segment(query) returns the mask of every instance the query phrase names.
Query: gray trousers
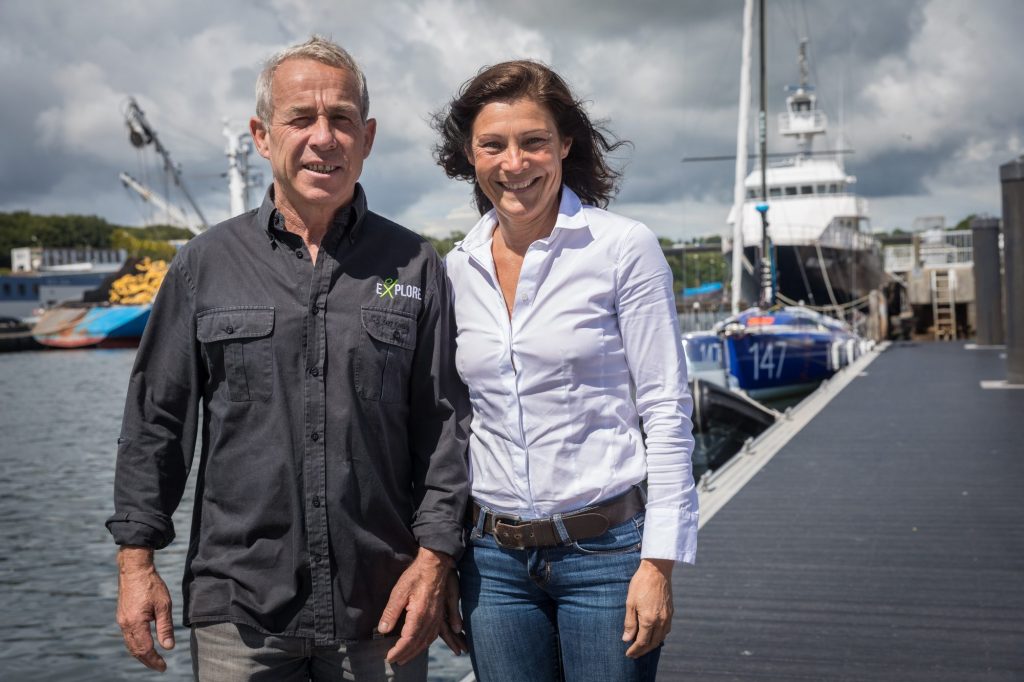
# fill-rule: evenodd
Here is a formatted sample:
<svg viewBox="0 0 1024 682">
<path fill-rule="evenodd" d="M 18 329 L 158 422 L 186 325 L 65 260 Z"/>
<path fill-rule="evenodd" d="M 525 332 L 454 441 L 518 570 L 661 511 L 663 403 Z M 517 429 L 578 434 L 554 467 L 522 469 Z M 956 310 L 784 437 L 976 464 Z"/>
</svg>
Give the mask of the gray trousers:
<svg viewBox="0 0 1024 682">
<path fill-rule="evenodd" d="M 314 646 L 312 639 L 266 635 L 242 624 L 217 623 L 193 626 L 190 643 L 195 679 L 200 682 L 232 682 L 261 681 L 286 682 L 340 680 L 359 682 L 425 682 L 427 671 L 427 651 L 403 666 L 387 664 L 385 654 L 397 642 L 397 636 L 345 643 L 337 646 Z"/>
</svg>

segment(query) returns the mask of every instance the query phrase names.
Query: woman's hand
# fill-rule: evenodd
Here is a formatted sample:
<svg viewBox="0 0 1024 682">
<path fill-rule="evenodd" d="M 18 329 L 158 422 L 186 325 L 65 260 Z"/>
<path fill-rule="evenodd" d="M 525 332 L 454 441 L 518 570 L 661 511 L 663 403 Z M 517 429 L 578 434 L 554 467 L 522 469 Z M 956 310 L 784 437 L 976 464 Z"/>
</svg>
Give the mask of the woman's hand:
<svg viewBox="0 0 1024 682">
<path fill-rule="evenodd" d="M 672 617 L 674 613 L 671 576 L 674 563 L 672 560 L 642 559 L 639 568 L 632 578 L 628 589 L 623 638 L 624 642 L 633 642 L 626 652 L 626 657 L 639 658 L 663 643 L 671 628 Z"/>
</svg>

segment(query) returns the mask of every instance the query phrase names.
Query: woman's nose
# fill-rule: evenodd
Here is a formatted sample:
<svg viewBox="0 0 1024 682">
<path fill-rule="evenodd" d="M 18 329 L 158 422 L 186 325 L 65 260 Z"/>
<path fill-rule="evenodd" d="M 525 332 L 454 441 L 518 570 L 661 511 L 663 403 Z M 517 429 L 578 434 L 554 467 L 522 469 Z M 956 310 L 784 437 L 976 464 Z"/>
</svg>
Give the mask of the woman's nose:
<svg viewBox="0 0 1024 682">
<path fill-rule="evenodd" d="M 503 166 L 505 171 L 518 172 L 527 168 L 528 164 L 522 149 L 515 145 L 511 145 L 506 149 Z"/>
</svg>

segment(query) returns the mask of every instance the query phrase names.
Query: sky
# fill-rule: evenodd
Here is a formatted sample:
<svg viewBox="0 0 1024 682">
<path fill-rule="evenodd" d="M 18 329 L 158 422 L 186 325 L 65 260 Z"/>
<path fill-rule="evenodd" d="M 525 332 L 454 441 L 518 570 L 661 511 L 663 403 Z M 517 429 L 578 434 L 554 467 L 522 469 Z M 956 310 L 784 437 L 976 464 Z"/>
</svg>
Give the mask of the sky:
<svg viewBox="0 0 1024 682">
<path fill-rule="evenodd" d="M 122 113 L 128 98 L 135 96 L 211 223 L 228 217 L 224 122 L 242 132 L 254 110 L 254 82 L 265 57 L 316 32 L 333 38 L 351 52 L 366 72 L 378 134 L 361 179 L 373 209 L 420 232 L 437 236 L 470 229 L 477 218 L 468 184 L 449 180 L 433 160 L 430 118 L 480 67 L 513 58 L 539 59 L 557 70 L 615 135 L 633 144 L 616 152 L 612 162 L 624 172 L 621 189 L 610 209 L 647 223 L 658 235 L 676 240 L 724 233 L 735 169 L 732 162 L 683 163 L 685 157 L 736 153 L 743 0 L 524 0 L 517 3 L 463 0 L 329 0 L 122 0 L 4 0 L 0 5 L 0 210 L 99 215 L 114 223 L 136 225 L 158 218 L 117 180 L 121 171 L 133 174 L 161 193 L 167 190 L 150 152 L 130 146 Z M 969 214 L 1001 214 L 998 166 L 1024 154 L 1024 93 L 1019 67 L 1024 61 L 1024 3 L 1019 0 L 767 0 L 769 152 L 790 151 L 795 146 L 777 136 L 773 124 L 785 101 L 785 86 L 798 82 L 797 45 L 808 37 L 811 75 L 821 106 L 830 118 L 830 136 L 816 148 L 852 148 L 845 169 L 857 178 L 856 191 L 867 198 L 874 230 L 909 229 L 917 217 L 938 215 L 952 225 Z M 264 176 L 252 202 L 257 203 L 270 180 L 269 165 L 254 152 L 250 164 Z"/>
</svg>

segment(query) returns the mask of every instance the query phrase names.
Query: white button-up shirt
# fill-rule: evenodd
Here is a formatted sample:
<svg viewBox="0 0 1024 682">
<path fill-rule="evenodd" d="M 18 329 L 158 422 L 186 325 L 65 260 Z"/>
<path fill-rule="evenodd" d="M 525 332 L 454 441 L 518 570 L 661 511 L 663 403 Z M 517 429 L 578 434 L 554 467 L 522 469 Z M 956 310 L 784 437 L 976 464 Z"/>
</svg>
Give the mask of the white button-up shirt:
<svg viewBox="0 0 1024 682">
<path fill-rule="evenodd" d="M 469 453 L 472 497 L 494 511 L 530 519 L 568 512 L 612 498 L 647 478 L 648 500 L 641 556 L 693 563 L 696 549 L 698 508 L 690 458 L 693 445 L 690 416 L 692 408 L 672 287 L 672 276 L 656 238 L 644 224 L 586 205 L 567 187 L 563 187 L 557 222 L 550 237 L 532 242 L 523 261 L 510 320 L 495 272 L 490 246 L 497 219 L 494 210 L 485 215 L 446 259 L 453 290 L 457 333 L 456 367 L 469 389 L 473 413 Z M 646 434 L 646 447 L 639 428 L 641 416 Z"/>
</svg>

